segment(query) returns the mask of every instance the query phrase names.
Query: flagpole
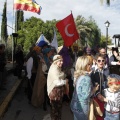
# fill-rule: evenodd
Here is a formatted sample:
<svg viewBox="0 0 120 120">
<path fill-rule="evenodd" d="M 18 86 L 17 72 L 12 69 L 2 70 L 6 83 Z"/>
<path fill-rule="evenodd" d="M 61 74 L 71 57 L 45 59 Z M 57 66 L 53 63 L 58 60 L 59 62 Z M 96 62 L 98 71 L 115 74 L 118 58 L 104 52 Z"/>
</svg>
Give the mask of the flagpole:
<svg viewBox="0 0 120 120">
<path fill-rule="evenodd" d="M 7 0 L 6 1 L 6 18 L 7 16 Z"/>
<path fill-rule="evenodd" d="M 6 27 L 5 25 L 7 31 L 7 0 L 6 1 Z M 6 40 L 5 45 L 6 43 L 6 49 L 7 47 L 7 41 L 8 37 L 4 37 L 6 38 L 5 42 Z M 7 53 L 6 52 L 6 54 L 7 54 Z"/>
<path fill-rule="evenodd" d="M 15 33 L 17 33 L 17 26 L 18 28 L 17 23 L 17 10 L 15 13 Z"/>
<path fill-rule="evenodd" d="M 14 58 L 13 58 L 14 56 L 13 51 L 14 53 L 14 49 L 13 42 L 14 44 L 13 38 L 13 34 L 12 37 L 12 62 L 14 66 Z M 13 1 L 13 16 L 12 25 L 13 26 L 11 27 L 14 28 L 14 23 L 13 25 L 14 21 L 14 0 Z M 12 33 L 15 31 L 12 29 Z"/>
</svg>

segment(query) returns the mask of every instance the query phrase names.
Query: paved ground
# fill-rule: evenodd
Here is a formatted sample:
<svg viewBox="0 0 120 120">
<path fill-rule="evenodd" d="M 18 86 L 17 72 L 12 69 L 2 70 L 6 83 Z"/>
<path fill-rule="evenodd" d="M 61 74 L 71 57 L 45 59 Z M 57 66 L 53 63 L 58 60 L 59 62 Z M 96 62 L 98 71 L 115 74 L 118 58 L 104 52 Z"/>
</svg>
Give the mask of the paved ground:
<svg viewBox="0 0 120 120">
<path fill-rule="evenodd" d="M 47 109 L 48 107 L 47 111 L 44 111 L 42 107 L 42 106 L 37 108 L 32 106 L 32 105 L 28 103 L 27 94 L 26 96 L 25 89 L 25 84 L 24 82 L 26 81 L 22 81 L 22 83 L 16 93 L 11 103 L 8 108 L 6 113 L 4 115 L 2 119 L 3 120 L 51 120 L 50 117 L 50 107 L 48 104 Z M 73 115 L 71 111 L 70 110 L 70 106 L 65 104 L 66 103 L 63 103 L 62 116 L 62 120 L 73 120 Z"/>
<path fill-rule="evenodd" d="M 11 63 L 7 63 L 6 68 L 5 82 L 4 83 L 2 86 L 1 88 L 0 86 L 0 119 L 4 114 L 4 113 L 6 110 L 16 91 L 19 86 L 21 82 L 21 80 L 20 80 L 15 76 L 12 74 L 13 68 L 13 64 Z"/>
<path fill-rule="evenodd" d="M 24 80 L 20 80 L 10 72 L 13 67 L 13 64 L 9 63 L 8 63 L 6 67 L 7 71 L 6 83 L 4 85 L 5 90 L 0 90 L 0 120 L 50 120 L 50 109 L 49 105 L 47 111 L 43 111 L 43 109 L 42 107 L 36 108 L 34 107 L 30 104 L 28 102 L 27 95 L 26 97 L 25 91 L 26 81 Z M 70 109 L 69 105 L 65 106 L 67 105 L 63 103 L 62 116 L 62 120 L 73 120 L 73 116 L 70 110 Z"/>
</svg>

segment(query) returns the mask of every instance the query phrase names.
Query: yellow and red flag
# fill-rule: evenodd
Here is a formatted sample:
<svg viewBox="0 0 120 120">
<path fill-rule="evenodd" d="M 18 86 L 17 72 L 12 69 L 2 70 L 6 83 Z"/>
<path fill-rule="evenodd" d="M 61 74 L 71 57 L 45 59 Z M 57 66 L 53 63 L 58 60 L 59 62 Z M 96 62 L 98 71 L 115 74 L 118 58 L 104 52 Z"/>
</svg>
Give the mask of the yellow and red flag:
<svg viewBox="0 0 120 120">
<path fill-rule="evenodd" d="M 22 10 L 34 12 L 40 14 L 41 11 L 41 7 L 37 4 L 35 0 L 14 0 L 14 9 L 18 10 Z"/>
</svg>

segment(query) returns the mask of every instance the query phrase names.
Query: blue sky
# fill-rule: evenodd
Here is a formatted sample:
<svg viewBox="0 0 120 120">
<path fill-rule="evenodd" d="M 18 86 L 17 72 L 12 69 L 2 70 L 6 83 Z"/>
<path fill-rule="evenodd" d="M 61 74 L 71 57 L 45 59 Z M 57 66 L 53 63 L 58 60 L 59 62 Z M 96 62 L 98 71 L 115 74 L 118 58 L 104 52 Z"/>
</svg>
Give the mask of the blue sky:
<svg viewBox="0 0 120 120">
<path fill-rule="evenodd" d="M 111 0 L 111 4 L 109 8 L 105 3 L 102 5 L 100 4 L 100 0 L 58 0 L 60 1 L 54 0 L 36 0 L 36 1 L 42 8 L 41 15 L 38 15 L 35 13 L 30 12 L 26 11 L 24 13 L 24 18 L 26 19 L 31 17 L 34 16 L 38 18 L 40 18 L 45 21 L 54 19 L 59 20 L 64 18 L 70 14 L 72 10 L 72 12 L 74 17 L 76 17 L 79 15 L 81 15 L 87 19 L 88 19 L 89 16 L 92 16 L 95 20 L 101 30 L 102 35 L 106 35 L 106 28 L 104 23 L 108 20 L 111 23 L 108 32 L 112 39 L 112 36 L 115 34 L 120 34 L 120 0 Z M 8 25 L 12 27 L 14 27 L 14 17 L 13 12 L 14 14 L 13 7 L 13 1 L 15 0 L 7 0 L 7 9 Z M 2 0 L 0 3 L 1 4 L 0 13 L 1 15 L 3 11 L 4 1 L 6 0 Z M 10 35 L 13 31 L 14 32 L 9 26 L 8 28 L 8 32 Z M 0 26 L 1 24 L 2 16 L 0 16 Z M 103 0 L 105 1 L 107 0 Z"/>
</svg>

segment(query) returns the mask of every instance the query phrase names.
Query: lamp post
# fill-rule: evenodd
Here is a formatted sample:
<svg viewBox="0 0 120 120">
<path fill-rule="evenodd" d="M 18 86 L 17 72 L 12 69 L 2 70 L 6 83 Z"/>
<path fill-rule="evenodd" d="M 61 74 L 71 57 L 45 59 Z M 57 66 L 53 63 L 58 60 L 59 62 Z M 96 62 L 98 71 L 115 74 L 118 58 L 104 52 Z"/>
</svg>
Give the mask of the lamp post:
<svg viewBox="0 0 120 120">
<path fill-rule="evenodd" d="M 16 51 L 15 50 L 17 43 L 17 41 L 18 33 L 12 33 L 13 43 L 13 48 L 12 55 L 13 58 L 12 59 L 13 61 L 12 61 L 14 64 L 14 59 L 13 55 L 14 56 Z"/>
<path fill-rule="evenodd" d="M 107 20 L 105 23 L 106 29 L 106 55 L 107 53 L 107 48 L 108 36 L 108 28 L 110 24 L 111 23 Z"/>
</svg>

